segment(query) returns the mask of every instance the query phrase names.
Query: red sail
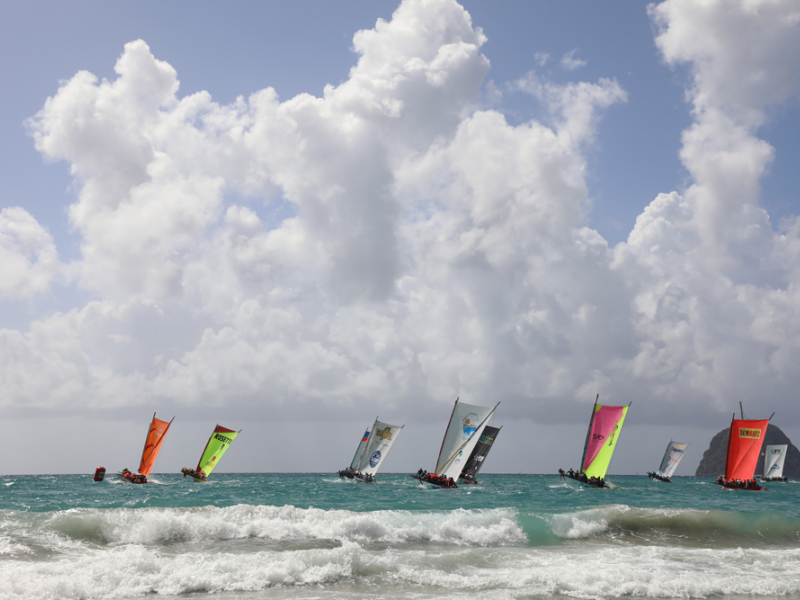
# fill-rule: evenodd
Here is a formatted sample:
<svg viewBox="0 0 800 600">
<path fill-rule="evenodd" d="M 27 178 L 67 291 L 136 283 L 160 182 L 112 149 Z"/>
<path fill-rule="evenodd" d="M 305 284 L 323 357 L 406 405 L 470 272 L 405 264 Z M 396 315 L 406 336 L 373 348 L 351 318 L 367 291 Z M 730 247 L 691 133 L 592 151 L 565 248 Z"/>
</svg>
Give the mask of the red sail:
<svg viewBox="0 0 800 600">
<path fill-rule="evenodd" d="M 753 478 L 756 466 L 766 433 L 769 420 L 741 420 L 733 419 L 731 424 L 724 477 L 726 481 L 733 479 L 749 480 Z"/>
<path fill-rule="evenodd" d="M 149 476 L 161 447 L 168 429 L 172 421 L 168 422 L 158 419 L 154 416 L 148 433 L 139 468 L 139 473 Z"/>
</svg>

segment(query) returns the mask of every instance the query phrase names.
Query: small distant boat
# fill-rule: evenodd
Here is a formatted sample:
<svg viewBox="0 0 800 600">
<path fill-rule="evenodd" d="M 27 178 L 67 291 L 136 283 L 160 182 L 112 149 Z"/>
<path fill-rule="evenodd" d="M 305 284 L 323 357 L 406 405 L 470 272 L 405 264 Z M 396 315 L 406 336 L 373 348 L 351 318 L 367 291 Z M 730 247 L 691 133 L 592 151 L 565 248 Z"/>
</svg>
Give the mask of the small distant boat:
<svg viewBox="0 0 800 600">
<path fill-rule="evenodd" d="M 730 428 L 724 475 L 719 477 L 715 483 L 729 489 L 756 490 L 767 489 L 761 487 L 754 478 L 754 473 L 768 425 L 770 419 L 755 420 L 735 419 L 735 413 Z"/>
<path fill-rule="evenodd" d="M 148 431 L 138 470 L 135 474 L 126 468 L 117 474 L 121 480 L 128 483 L 139 484 L 148 483 L 147 478 L 150 474 L 159 453 L 167 432 L 174 418 L 168 422 L 156 418 L 155 412 Z"/>
<path fill-rule="evenodd" d="M 502 427 L 498 428 L 492 426 L 486 425 L 464 467 L 459 477 L 460 481 L 466 484 L 478 484 L 477 476 Z"/>
<path fill-rule="evenodd" d="M 404 426 L 393 425 L 379 421 L 377 417 L 371 429 L 367 429 L 359 444 L 349 467 L 338 472 L 340 477 L 358 480 L 367 483 L 375 482 L 375 476 L 382 465 L 392 446 Z"/>
<path fill-rule="evenodd" d="M 765 451 L 764 470 L 761 480 L 768 482 L 788 482 L 788 477 L 783 476 L 784 464 L 788 448 L 787 444 L 781 445 L 767 445 Z"/>
<path fill-rule="evenodd" d="M 242 430 L 236 431 L 217 425 L 212 433 L 202 454 L 199 463 L 195 469 L 185 468 L 180 469 L 184 476 L 188 475 L 197 481 L 207 481 L 207 478 L 216 467 L 223 456 L 233 441 Z"/>
<path fill-rule="evenodd" d="M 654 472 L 649 472 L 648 475 L 651 479 L 666 482 L 671 482 L 671 478 L 684 455 L 686 449 L 690 443 L 675 442 L 674 440 L 670 440 L 658 470 Z"/>
<path fill-rule="evenodd" d="M 486 407 L 461 403 L 456 399 L 437 460 L 436 468 L 433 473 L 428 473 L 422 469 L 411 476 L 423 483 L 427 483 L 444 488 L 458 488 L 456 482 L 466 463 L 466 458 L 470 456 L 482 433 L 486 423 L 498 406 L 499 402 L 493 407 Z"/>
<path fill-rule="evenodd" d="M 562 478 L 567 477 L 590 486 L 602 488 L 609 487 L 605 479 L 629 406 L 598 405 L 599 394 L 597 394 L 590 421 L 579 471 L 558 469 Z"/>
</svg>

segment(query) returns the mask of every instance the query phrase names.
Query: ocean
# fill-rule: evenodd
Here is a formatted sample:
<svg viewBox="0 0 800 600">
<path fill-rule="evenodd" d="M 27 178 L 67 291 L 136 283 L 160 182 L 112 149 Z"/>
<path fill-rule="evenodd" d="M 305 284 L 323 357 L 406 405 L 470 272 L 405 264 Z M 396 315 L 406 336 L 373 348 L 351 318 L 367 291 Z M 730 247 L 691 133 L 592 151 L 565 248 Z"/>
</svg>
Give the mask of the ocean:
<svg viewBox="0 0 800 600">
<path fill-rule="evenodd" d="M 55 599 L 157 598 L 162 599 L 274 599 L 475 598 L 502 599 L 586 598 L 800 598 L 800 484 L 773 483 L 763 492 L 724 490 L 708 478 L 676 477 L 671 484 L 652 482 L 645 476 L 611 476 L 615 489 L 586 488 L 551 475 L 484 475 L 482 484 L 446 490 L 421 485 L 406 474 L 381 474 L 375 485 L 341 479 L 334 474 L 213 474 L 209 483 L 196 483 L 177 474 L 153 474 L 154 484 L 138 486 L 117 482 L 111 473 L 105 482 L 95 483 L 90 475 L 0 476 L 0 598 Z"/>
</svg>

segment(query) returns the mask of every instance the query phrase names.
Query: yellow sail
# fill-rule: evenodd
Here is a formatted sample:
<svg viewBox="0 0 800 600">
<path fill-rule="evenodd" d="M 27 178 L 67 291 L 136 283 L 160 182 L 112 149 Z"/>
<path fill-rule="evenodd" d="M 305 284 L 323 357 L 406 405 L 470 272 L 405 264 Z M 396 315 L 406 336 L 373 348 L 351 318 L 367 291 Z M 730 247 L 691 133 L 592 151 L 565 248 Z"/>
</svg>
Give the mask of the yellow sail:
<svg viewBox="0 0 800 600">
<path fill-rule="evenodd" d="M 239 432 L 217 425 L 209 440 L 198 464 L 196 471 L 207 476 L 211 473 Z"/>
</svg>

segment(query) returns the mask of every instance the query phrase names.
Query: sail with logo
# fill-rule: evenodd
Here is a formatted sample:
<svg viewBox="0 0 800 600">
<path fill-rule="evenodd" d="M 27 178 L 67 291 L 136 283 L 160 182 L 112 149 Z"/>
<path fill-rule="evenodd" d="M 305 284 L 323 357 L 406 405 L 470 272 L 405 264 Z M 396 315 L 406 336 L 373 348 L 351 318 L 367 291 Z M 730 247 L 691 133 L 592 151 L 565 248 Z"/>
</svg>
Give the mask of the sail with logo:
<svg viewBox="0 0 800 600">
<path fill-rule="evenodd" d="M 659 469 L 657 471 L 648 473 L 648 475 L 651 479 L 664 482 L 671 482 L 671 478 L 684 455 L 686 449 L 690 443 L 676 442 L 672 439 L 667 447 Z"/>
<path fill-rule="evenodd" d="M 734 414 L 729 431 L 729 436 L 724 475 L 717 478 L 716 483 L 730 489 L 757 490 L 762 490 L 754 478 L 754 474 L 770 418 L 759 420 L 736 419 Z"/>
<path fill-rule="evenodd" d="M 380 421 L 376 419 L 370 432 L 368 441 L 361 457 L 358 467 L 358 472 L 364 476 L 363 481 L 369 482 L 374 481 L 374 477 L 383 464 L 393 444 L 397 438 L 404 425 L 393 425 Z"/>
<path fill-rule="evenodd" d="M 180 471 L 186 476 L 189 476 L 198 481 L 206 481 L 208 477 L 218 464 L 222 457 L 226 452 L 233 441 L 241 431 L 236 431 L 217 425 L 212 433 L 202 454 L 196 469 L 184 468 Z"/>
<path fill-rule="evenodd" d="M 783 476 L 784 464 L 788 447 L 787 443 L 782 445 L 767 445 L 765 451 L 764 469 L 762 477 L 762 481 L 770 481 L 785 482 L 789 479 Z"/>
<path fill-rule="evenodd" d="M 493 407 L 486 407 L 460 402 L 457 398 L 445 434 L 437 461 L 434 473 L 428 473 L 420 469 L 413 477 L 421 481 L 447 488 L 458 488 L 456 482 L 474 448 L 477 443 L 486 423 L 496 409 L 499 403 Z"/>
<path fill-rule="evenodd" d="M 615 406 L 598 404 L 599 394 L 597 394 L 587 433 L 581 465 L 578 471 L 559 469 L 559 474 L 563 477 L 568 477 L 585 484 L 596 487 L 610 487 L 605 480 L 606 474 L 615 450 L 623 424 L 630 406 Z"/>
<path fill-rule="evenodd" d="M 459 477 L 465 483 L 475 484 L 479 483 L 476 478 L 498 435 L 502 427 L 498 428 L 493 426 L 485 425 L 482 433 L 480 436 Z"/>
</svg>

